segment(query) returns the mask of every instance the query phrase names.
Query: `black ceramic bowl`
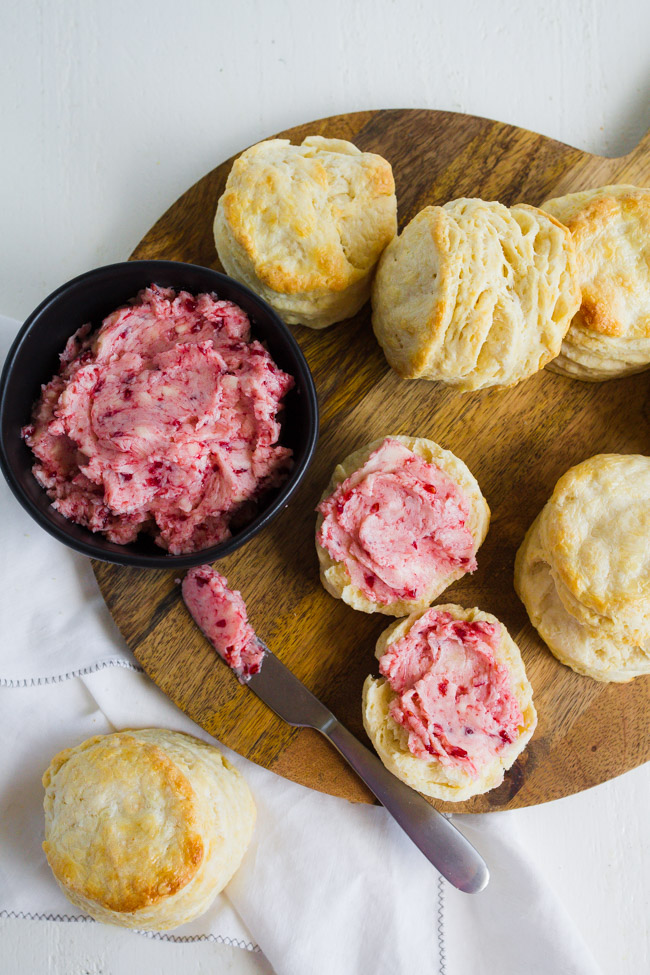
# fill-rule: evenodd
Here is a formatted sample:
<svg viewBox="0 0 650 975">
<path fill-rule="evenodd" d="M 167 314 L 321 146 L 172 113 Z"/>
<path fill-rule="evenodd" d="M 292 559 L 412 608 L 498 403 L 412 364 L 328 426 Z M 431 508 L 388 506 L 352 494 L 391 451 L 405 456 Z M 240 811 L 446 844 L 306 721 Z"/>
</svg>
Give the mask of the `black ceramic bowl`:
<svg viewBox="0 0 650 975">
<path fill-rule="evenodd" d="M 181 568 L 213 561 L 234 551 L 263 529 L 287 503 L 304 476 L 312 458 L 318 435 L 318 403 L 311 373 L 298 344 L 275 312 L 259 297 L 235 280 L 206 267 L 167 261 L 133 261 L 96 268 L 68 282 L 48 297 L 28 318 L 10 349 L 0 381 L 0 466 L 15 496 L 40 526 L 68 546 L 94 559 L 144 568 Z M 220 298 L 236 302 L 250 317 L 253 336 L 264 343 L 278 366 L 295 377 L 295 386 L 285 398 L 281 442 L 294 451 L 294 466 L 286 482 L 262 501 L 262 507 L 253 521 L 220 544 L 192 554 L 169 555 L 146 536 L 129 545 L 119 545 L 64 518 L 51 505 L 49 498 L 30 472 L 35 458 L 20 436 L 21 427 L 30 422 L 31 410 L 41 388 L 59 369 L 59 357 L 69 337 L 86 321 L 97 327 L 108 314 L 136 296 L 141 289 L 153 283 L 196 294 L 214 291 Z"/>
</svg>

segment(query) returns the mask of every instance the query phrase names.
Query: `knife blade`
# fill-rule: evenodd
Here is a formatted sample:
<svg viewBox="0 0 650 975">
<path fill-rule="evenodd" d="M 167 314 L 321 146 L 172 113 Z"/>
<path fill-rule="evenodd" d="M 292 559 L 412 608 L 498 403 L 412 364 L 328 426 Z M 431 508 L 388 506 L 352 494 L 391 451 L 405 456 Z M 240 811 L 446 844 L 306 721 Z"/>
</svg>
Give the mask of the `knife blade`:
<svg viewBox="0 0 650 975">
<path fill-rule="evenodd" d="M 419 794 L 389 772 L 378 758 L 340 723 L 334 714 L 258 639 L 265 652 L 261 670 L 246 680 L 247 686 L 281 718 L 292 726 L 313 728 L 325 736 L 359 776 L 428 860 L 453 886 L 466 893 L 475 893 L 485 888 L 489 880 L 489 871 L 481 856 L 458 829 Z"/>
</svg>

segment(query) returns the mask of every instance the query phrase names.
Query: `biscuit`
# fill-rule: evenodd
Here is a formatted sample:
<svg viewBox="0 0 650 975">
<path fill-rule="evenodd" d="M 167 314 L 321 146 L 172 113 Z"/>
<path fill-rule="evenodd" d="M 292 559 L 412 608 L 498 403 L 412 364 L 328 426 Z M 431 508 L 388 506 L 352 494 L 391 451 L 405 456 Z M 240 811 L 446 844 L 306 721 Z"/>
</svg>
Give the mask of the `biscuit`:
<svg viewBox="0 0 650 975">
<path fill-rule="evenodd" d="M 391 367 L 402 377 L 441 381 L 462 391 L 512 386 L 541 369 L 560 352 L 562 340 L 580 303 L 575 256 L 570 232 L 552 216 L 525 204 L 507 208 L 499 203 L 473 199 L 459 199 L 441 206 L 430 206 L 419 212 L 382 255 L 372 289 L 372 319 L 374 332 Z"/>
<path fill-rule="evenodd" d="M 245 781 L 216 748 L 186 735 L 157 728 L 97 736 L 56 755 L 44 775 L 45 840 L 43 847 L 54 876 L 69 900 L 97 920 L 132 928 L 166 930 L 185 923 L 203 913 L 238 868 L 251 837 L 255 819 L 255 806 Z"/>
<path fill-rule="evenodd" d="M 627 185 L 610 185 L 549 200 L 541 206 L 570 228 L 576 251 L 578 279 L 582 295 L 581 304 L 563 341 L 561 353 L 548 367 L 554 372 L 588 381 L 599 381 L 642 371 L 650 368 L 650 190 Z"/>
<path fill-rule="evenodd" d="M 245 151 L 234 163 L 218 205 L 214 222 L 214 234 L 218 255 L 226 272 L 252 289 L 269 303 L 287 323 L 300 323 L 318 329 L 353 316 L 369 298 L 372 274 L 380 255 L 397 231 L 395 186 L 390 164 L 378 154 L 362 152 L 350 142 L 310 135 L 298 147 L 279 139 L 262 142 Z"/>
<path fill-rule="evenodd" d="M 453 582 L 475 568 L 475 556 L 487 533 L 491 512 L 476 480 L 462 460 L 429 439 L 403 436 L 381 438 L 351 453 L 335 469 L 319 505 L 316 526 L 316 547 L 319 560 L 321 582 L 328 593 L 362 612 L 401 616 L 424 609 Z M 449 493 L 463 531 L 460 538 L 445 534 L 454 524 L 440 524 L 436 511 L 426 530 L 416 529 L 407 540 L 409 559 L 404 562 L 405 574 L 399 573 L 400 587 L 395 586 L 395 574 L 383 571 L 385 565 L 399 567 L 397 560 L 390 562 L 397 550 L 386 549 L 387 535 L 405 511 L 417 506 L 422 484 L 418 473 L 416 485 L 399 485 L 386 510 L 375 510 L 372 514 L 377 519 L 383 550 L 378 554 L 368 532 L 368 523 L 361 509 L 356 516 L 364 520 L 358 533 L 355 525 L 353 542 L 346 549 L 344 557 L 325 538 L 336 509 L 337 491 L 370 484 L 378 473 L 400 472 L 413 458 L 434 468 L 433 487 L 439 476 L 438 490 Z M 443 533 L 437 568 L 427 554 L 425 535 L 432 536 L 432 530 Z M 380 486 L 374 479 L 370 489 L 380 502 L 369 507 L 378 509 L 382 496 Z M 444 560 L 445 544 L 461 553 L 458 559 Z M 376 579 L 371 591 L 367 584 L 366 572 Z M 386 444 L 397 445 L 397 453 L 386 451 Z M 332 512 L 327 514 L 332 497 L 334 501 Z M 421 554 L 421 562 L 416 562 L 416 553 Z M 382 592 L 382 579 L 388 588 Z M 449 518 L 448 510 L 441 517 Z M 432 485 L 424 486 L 428 492 Z"/>
<path fill-rule="evenodd" d="M 411 750 L 409 727 L 392 716 L 398 696 L 388 679 L 367 677 L 363 689 L 363 720 L 365 729 L 384 765 L 403 782 L 425 795 L 445 801 L 462 801 L 496 787 L 503 781 L 504 772 L 510 768 L 533 734 L 537 720 L 531 689 L 519 649 L 503 626 L 493 615 L 449 604 L 436 606 L 392 624 L 381 634 L 375 649 L 379 661 L 393 645 L 407 637 L 414 626 L 436 614 L 448 614 L 455 620 L 486 624 L 495 629 L 491 669 L 497 690 L 486 695 L 488 705 L 480 703 L 462 711 L 466 687 L 458 685 L 451 671 L 447 680 L 435 674 L 435 682 L 448 701 L 454 694 L 454 707 L 458 706 L 461 725 L 465 720 L 482 722 L 480 708 L 489 707 L 497 718 L 509 710 L 511 727 L 516 729 L 512 735 L 500 735 L 493 718 L 484 723 L 493 733 L 485 735 L 486 745 L 473 769 L 468 766 L 466 758 L 445 758 L 441 748 L 439 754 L 425 752 L 423 757 Z M 465 751 L 452 744 L 453 738 L 448 730 L 447 715 L 438 712 L 436 716 L 440 723 L 435 730 L 437 739 L 451 756 Z M 415 697 L 426 698 L 426 669 L 418 660 L 421 676 L 415 687 Z M 463 668 L 458 655 L 462 651 L 457 647 L 448 658 L 457 667 Z M 474 741 L 478 729 L 468 728 L 464 733 L 473 737 L 461 739 L 463 744 Z M 480 696 L 480 681 L 477 677 L 476 691 Z"/>
<path fill-rule="evenodd" d="M 558 482 L 551 497 L 530 528 L 515 558 L 515 588 L 526 608 L 531 622 L 554 655 L 562 662 L 579 673 L 601 681 L 625 682 L 650 671 L 650 458 L 639 455 L 610 455 L 596 455 L 570 469 Z"/>
</svg>

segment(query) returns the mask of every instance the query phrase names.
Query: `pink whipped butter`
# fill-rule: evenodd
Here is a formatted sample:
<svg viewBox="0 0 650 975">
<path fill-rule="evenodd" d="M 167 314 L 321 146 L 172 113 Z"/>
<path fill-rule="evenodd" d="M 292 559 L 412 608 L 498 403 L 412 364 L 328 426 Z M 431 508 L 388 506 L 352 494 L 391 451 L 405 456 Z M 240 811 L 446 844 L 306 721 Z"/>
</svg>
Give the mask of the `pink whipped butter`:
<svg viewBox="0 0 650 975">
<path fill-rule="evenodd" d="M 255 633 L 248 621 L 246 606 L 240 592 L 228 588 L 226 579 L 209 566 L 205 565 L 189 570 L 182 583 L 182 595 L 191 616 L 218 653 L 234 671 L 242 682 L 260 671 L 264 650 L 258 641 Z"/>
<path fill-rule="evenodd" d="M 294 379 L 279 369 L 261 343 L 250 340 L 250 323 L 243 309 L 206 293 L 196 297 L 151 285 L 131 303 L 107 316 L 98 332 L 90 335 L 90 325 L 83 326 L 66 344 L 59 373 L 44 387 L 23 436 L 37 457 L 33 472 L 61 514 L 118 544 L 132 543 L 142 530 L 152 535 L 157 544 L 175 554 L 196 551 L 228 538 L 231 524 L 250 520 L 260 493 L 283 482 L 291 465 L 291 451 L 277 443 L 281 429 L 276 415 Z"/>
<path fill-rule="evenodd" d="M 443 767 L 465 769 L 473 778 L 508 744 L 515 740 L 523 720 L 521 709 L 513 693 L 508 669 L 494 657 L 501 637 L 501 625 L 482 621 L 469 622 L 455 619 L 449 613 L 432 608 L 422 615 L 405 636 L 391 644 L 380 660 L 379 669 L 396 695 L 390 706 L 391 717 L 408 731 L 408 748 L 418 758 L 436 758 Z"/>
<path fill-rule="evenodd" d="M 318 533 L 318 541 L 334 561 L 345 565 L 355 586 L 371 601 L 387 604 L 401 600 L 416 600 L 430 591 L 434 580 L 446 576 L 459 567 L 469 573 L 476 568 L 474 539 L 468 526 L 469 502 L 460 488 L 436 465 L 425 461 L 397 440 L 387 437 L 361 468 L 344 481 L 317 508 L 325 518 Z"/>
</svg>

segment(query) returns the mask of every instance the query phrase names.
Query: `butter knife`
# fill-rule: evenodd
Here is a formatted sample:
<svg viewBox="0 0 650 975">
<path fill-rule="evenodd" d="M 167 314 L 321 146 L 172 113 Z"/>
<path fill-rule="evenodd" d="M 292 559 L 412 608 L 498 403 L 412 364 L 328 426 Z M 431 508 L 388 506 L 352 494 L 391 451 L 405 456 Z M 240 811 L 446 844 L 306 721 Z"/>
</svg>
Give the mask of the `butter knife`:
<svg viewBox="0 0 650 975">
<path fill-rule="evenodd" d="M 265 652 L 261 671 L 245 679 L 247 686 L 280 717 L 292 726 L 314 728 L 329 740 L 429 861 L 453 886 L 467 893 L 474 893 L 486 888 L 490 872 L 482 858 L 461 832 L 418 793 L 403 783 L 384 767 L 380 760 L 340 723 L 329 709 L 304 686 L 298 679 L 268 648 L 263 642 L 259 641 Z"/>
</svg>

